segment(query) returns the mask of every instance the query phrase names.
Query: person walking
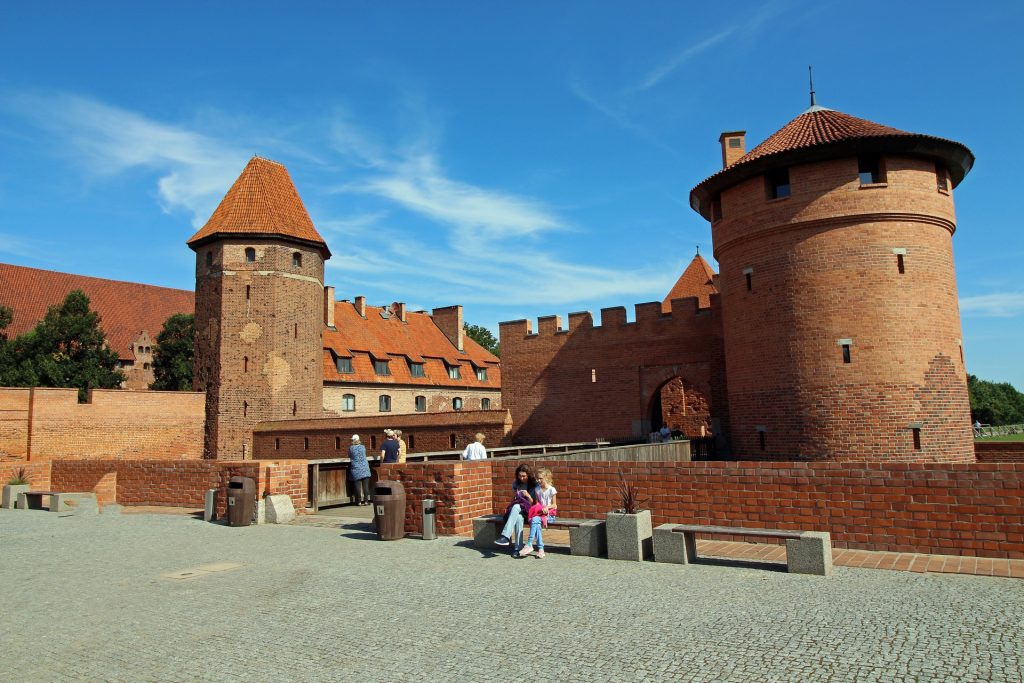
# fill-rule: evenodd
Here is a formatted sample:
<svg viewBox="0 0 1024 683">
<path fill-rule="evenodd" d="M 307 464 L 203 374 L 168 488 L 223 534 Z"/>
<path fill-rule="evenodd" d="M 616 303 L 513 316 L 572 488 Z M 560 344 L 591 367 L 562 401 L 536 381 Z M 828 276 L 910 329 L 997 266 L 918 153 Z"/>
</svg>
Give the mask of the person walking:
<svg viewBox="0 0 1024 683">
<path fill-rule="evenodd" d="M 486 437 L 482 432 L 475 435 L 475 441 L 470 443 L 463 451 L 462 456 L 462 460 L 481 460 L 487 458 L 487 453 L 483 443 Z"/>
<path fill-rule="evenodd" d="M 348 472 L 348 479 L 353 482 L 354 497 L 357 505 L 361 506 L 368 505 L 370 501 L 370 488 L 371 472 L 367 458 L 365 447 L 361 442 L 358 434 L 353 434 L 351 438 L 351 444 L 348 451 L 350 462 Z"/>
</svg>

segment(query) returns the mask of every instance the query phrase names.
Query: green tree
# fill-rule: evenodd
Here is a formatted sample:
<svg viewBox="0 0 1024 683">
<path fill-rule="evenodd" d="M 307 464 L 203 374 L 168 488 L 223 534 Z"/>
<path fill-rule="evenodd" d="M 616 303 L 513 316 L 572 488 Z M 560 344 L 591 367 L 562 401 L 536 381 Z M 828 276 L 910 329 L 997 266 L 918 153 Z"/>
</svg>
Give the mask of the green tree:
<svg viewBox="0 0 1024 683">
<path fill-rule="evenodd" d="M 972 418 L 984 424 L 1000 425 L 1024 423 L 1024 395 L 1008 383 L 997 383 L 979 379 L 973 375 L 968 375 L 968 385 Z"/>
<path fill-rule="evenodd" d="M 89 299 L 81 290 L 69 292 L 62 305 L 50 307 L 44 319 L 37 324 L 36 328 L 9 343 L 13 348 L 2 383 L 10 386 L 74 387 L 79 389 L 79 400 L 84 401 L 91 388 L 117 388 L 124 380 L 124 375 L 117 369 L 118 355 L 106 347 L 104 335 L 99 325 L 100 316 L 89 308 Z"/>
<path fill-rule="evenodd" d="M 157 337 L 153 365 L 155 380 L 149 387 L 154 390 L 187 391 L 192 390 L 193 360 L 195 332 L 194 327 L 194 314 L 178 314 L 171 315 L 165 322 L 163 328 Z"/>
<path fill-rule="evenodd" d="M 487 328 L 477 325 L 465 325 L 464 328 L 466 334 L 484 348 L 496 356 L 500 356 L 500 349 L 499 342 Z"/>
</svg>

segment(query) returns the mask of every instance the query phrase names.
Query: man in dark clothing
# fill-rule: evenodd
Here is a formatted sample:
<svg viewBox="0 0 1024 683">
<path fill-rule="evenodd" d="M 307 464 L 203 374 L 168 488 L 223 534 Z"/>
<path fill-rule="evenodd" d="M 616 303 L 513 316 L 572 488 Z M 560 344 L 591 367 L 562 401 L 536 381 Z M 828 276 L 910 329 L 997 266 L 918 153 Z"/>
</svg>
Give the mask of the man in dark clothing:
<svg viewBox="0 0 1024 683">
<path fill-rule="evenodd" d="M 382 444 L 382 450 L 381 454 L 383 459 L 383 464 L 397 463 L 399 458 L 400 444 L 393 431 L 389 429 L 385 431 L 386 438 Z"/>
</svg>

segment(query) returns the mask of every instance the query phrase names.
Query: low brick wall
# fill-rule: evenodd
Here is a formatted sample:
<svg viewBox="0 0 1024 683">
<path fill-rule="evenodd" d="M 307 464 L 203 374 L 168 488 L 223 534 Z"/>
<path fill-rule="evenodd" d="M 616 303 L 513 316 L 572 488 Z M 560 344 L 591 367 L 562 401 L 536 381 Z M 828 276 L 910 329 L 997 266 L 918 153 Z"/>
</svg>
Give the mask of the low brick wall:
<svg viewBox="0 0 1024 683">
<path fill-rule="evenodd" d="M 600 518 L 618 505 L 618 470 L 648 497 L 655 524 L 672 522 L 830 531 L 835 547 L 1006 558 L 1024 558 L 1024 464 L 938 464 L 702 462 L 631 462 L 613 463 L 532 460 L 531 467 L 550 466 L 559 492 L 559 511 L 567 517 Z M 517 461 L 493 463 L 494 513 L 502 512 L 510 499 L 509 489 Z"/>
<path fill-rule="evenodd" d="M 1018 463 L 1024 463 L 1024 441 L 1018 441 L 1014 442 L 975 442 L 975 454 L 978 462 L 991 463 L 1009 463 L 1013 462 Z"/>
<path fill-rule="evenodd" d="M 258 459 L 326 459 L 346 457 L 352 434 L 359 434 L 368 451 L 380 451 L 386 428 L 401 429 L 410 453 L 419 453 L 461 449 L 473 440 L 476 433 L 485 433 L 487 447 L 503 446 L 511 429 L 511 418 L 506 410 L 490 410 L 437 413 L 387 414 L 371 417 L 329 418 L 265 422 L 256 425 L 253 435 L 253 458 Z"/>
<path fill-rule="evenodd" d="M 376 471 L 378 480 L 396 480 L 402 482 L 406 496 L 406 530 L 412 533 L 422 533 L 422 500 L 429 498 L 435 499 L 437 508 L 436 526 L 439 535 L 459 535 L 472 533 L 472 518 L 490 513 L 493 506 L 492 483 L 492 460 L 469 462 L 434 462 L 381 465 Z"/>
<path fill-rule="evenodd" d="M 29 483 L 34 490 L 47 490 L 51 487 L 50 478 L 50 462 L 37 463 L 17 462 L 0 462 L 0 486 L 6 485 L 9 480 L 20 470 L 24 469 Z"/>
</svg>

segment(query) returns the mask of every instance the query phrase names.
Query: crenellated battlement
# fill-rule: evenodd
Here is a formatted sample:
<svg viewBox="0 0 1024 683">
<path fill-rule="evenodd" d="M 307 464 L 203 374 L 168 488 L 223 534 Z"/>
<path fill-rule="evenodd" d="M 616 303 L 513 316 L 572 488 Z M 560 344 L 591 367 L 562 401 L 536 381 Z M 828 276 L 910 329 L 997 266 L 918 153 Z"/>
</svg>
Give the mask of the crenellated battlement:
<svg viewBox="0 0 1024 683">
<path fill-rule="evenodd" d="M 595 324 L 593 315 L 590 310 L 568 313 L 568 327 L 563 327 L 562 316 L 552 315 L 537 317 L 536 332 L 532 320 L 522 319 L 499 323 L 499 335 L 504 340 L 516 338 L 539 338 L 570 334 L 583 330 L 603 330 L 644 329 L 651 325 L 693 325 L 699 320 L 712 318 L 718 315 L 719 295 L 711 295 L 711 307 L 700 308 L 698 296 L 672 299 L 670 313 L 663 312 L 661 302 L 643 302 L 634 305 L 634 322 L 628 322 L 626 306 L 606 307 L 600 310 L 599 324 Z"/>
</svg>

